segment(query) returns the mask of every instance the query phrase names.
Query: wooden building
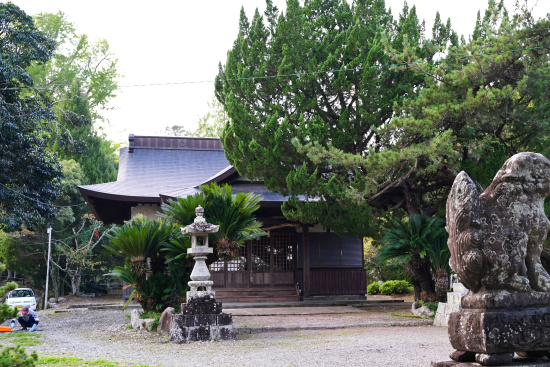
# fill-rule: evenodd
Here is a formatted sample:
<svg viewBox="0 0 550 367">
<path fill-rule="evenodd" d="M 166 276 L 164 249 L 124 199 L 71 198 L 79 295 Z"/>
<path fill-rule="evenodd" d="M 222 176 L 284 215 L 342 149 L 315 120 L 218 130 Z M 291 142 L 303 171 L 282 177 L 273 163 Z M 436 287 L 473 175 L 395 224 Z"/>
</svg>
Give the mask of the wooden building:
<svg viewBox="0 0 550 367">
<path fill-rule="evenodd" d="M 239 248 L 240 254 L 233 261 L 219 261 L 211 264 L 210 268 L 218 298 L 223 301 L 244 301 L 287 300 L 320 296 L 345 296 L 364 297 L 366 289 L 366 277 L 363 265 L 363 248 L 361 239 L 352 237 L 342 238 L 319 225 L 311 226 L 286 220 L 282 214 L 281 205 L 287 198 L 266 189 L 262 182 L 252 182 L 240 176 L 226 160 L 220 141 L 214 138 L 129 136 L 129 147 L 120 150 L 118 181 L 78 187 L 96 218 L 107 224 L 114 223 L 121 224 L 138 214 L 154 218 L 163 201 L 194 194 L 199 191 L 198 186 L 214 182 L 231 184 L 234 192 L 251 192 L 262 196 L 260 208 L 255 214 L 269 235 L 247 243 Z"/>
</svg>

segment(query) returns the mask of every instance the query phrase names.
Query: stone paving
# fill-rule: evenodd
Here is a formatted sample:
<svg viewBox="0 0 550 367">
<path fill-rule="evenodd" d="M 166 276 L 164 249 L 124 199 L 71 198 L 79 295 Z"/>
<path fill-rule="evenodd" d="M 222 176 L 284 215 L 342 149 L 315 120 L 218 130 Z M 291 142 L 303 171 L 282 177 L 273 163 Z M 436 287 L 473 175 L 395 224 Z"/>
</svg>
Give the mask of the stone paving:
<svg viewBox="0 0 550 367">
<path fill-rule="evenodd" d="M 332 329 L 362 327 L 407 326 L 416 326 L 431 325 L 434 321 L 413 317 L 410 311 L 410 304 L 398 304 L 359 308 L 348 306 L 310 307 L 251 308 L 235 309 L 224 309 L 225 312 L 232 314 L 237 333 L 253 333 L 275 331 L 306 330 L 319 329 Z"/>
</svg>

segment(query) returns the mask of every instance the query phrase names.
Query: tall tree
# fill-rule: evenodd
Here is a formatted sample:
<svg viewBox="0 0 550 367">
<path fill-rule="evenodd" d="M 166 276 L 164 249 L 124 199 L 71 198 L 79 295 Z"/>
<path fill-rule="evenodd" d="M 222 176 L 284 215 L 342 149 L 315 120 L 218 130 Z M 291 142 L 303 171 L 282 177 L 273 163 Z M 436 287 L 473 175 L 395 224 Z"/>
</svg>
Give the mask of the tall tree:
<svg viewBox="0 0 550 367">
<path fill-rule="evenodd" d="M 256 11 L 250 24 L 243 10 L 239 22 L 239 33 L 224 65 L 220 67 L 216 83 L 216 95 L 227 111 L 229 120 L 222 137 L 227 157 L 240 173 L 252 179 L 264 180 L 268 189 L 295 196 L 283 207 L 288 218 L 305 222 L 319 222 L 337 232 L 350 232 L 357 235 L 367 235 L 373 219 L 371 208 L 363 203 L 361 195 L 372 169 L 360 164 L 344 165 L 321 152 L 332 148 L 361 161 L 384 146 L 377 131 L 389 122 L 393 115 L 392 106 L 424 84 L 424 77 L 409 70 L 381 68 L 392 61 L 383 49 L 386 38 L 396 49 L 422 54 L 429 60 L 435 52 L 425 39 L 415 8 L 409 9 L 406 4 L 398 22 L 394 21 L 383 0 L 356 0 L 351 6 L 344 0 L 307 1 L 302 7 L 298 0 L 288 0 L 285 14 L 280 14 L 269 6 L 264 18 Z M 305 195 L 306 202 L 297 200 L 296 195 Z"/>
<path fill-rule="evenodd" d="M 285 193 L 305 195 L 309 202 L 302 203 L 293 198 L 286 207 L 287 218 L 316 220 L 334 229 L 350 227 L 359 236 L 368 233 L 370 213 L 403 209 L 409 214 L 420 213 L 431 216 L 440 212 L 456 173 L 465 168 L 479 167 L 477 180 L 486 179 L 493 164 L 520 150 L 547 151 L 548 115 L 550 22 L 546 19 L 535 21 L 525 8 L 510 17 L 502 5 L 490 0 L 488 12 L 477 24 L 479 36 L 467 44 L 457 45 L 457 37 L 440 22 L 434 33 L 435 40 L 426 40 L 414 9 L 405 6 L 398 22 L 384 21 L 388 15 L 381 1 L 358 1 L 349 9 L 344 2 L 312 1 L 301 7 L 294 1 L 289 1 L 286 15 L 280 15 L 274 37 L 263 28 L 262 18 L 256 14 L 251 25 L 241 16 L 239 36 L 218 76 L 216 90 L 230 117 L 223 139 L 229 160 L 243 174 L 255 179 L 264 179 L 269 188 Z M 449 55 L 438 63 L 432 57 L 444 48 Z M 289 76 L 268 77 L 276 74 Z"/>
<path fill-rule="evenodd" d="M 72 159 L 79 163 L 85 175 L 82 184 L 104 183 L 116 179 L 117 162 L 116 151 L 117 147 L 107 140 L 95 127 L 102 118 L 100 110 L 107 109 L 111 100 L 116 96 L 118 72 L 117 67 L 117 60 L 110 51 L 108 42 L 102 39 L 92 43 L 86 35 L 78 35 L 73 25 L 61 11 L 55 14 L 41 13 L 34 17 L 37 28 L 54 40 L 56 48 L 51 60 L 43 64 L 34 63 L 29 67 L 29 71 L 35 82 L 47 89 L 47 93 L 52 102 L 57 123 L 51 128 L 55 133 L 51 135 L 50 146 L 62 159 Z"/>
<path fill-rule="evenodd" d="M 61 170 L 56 158 L 46 147 L 48 127 L 47 122 L 55 118 L 49 108 L 47 98 L 42 91 L 38 90 L 31 94 L 34 83 L 26 69 L 33 63 L 44 64 L 49 60 L 56 44 L 34 26 L 32 19 L 16 6 L 10 3 L 1 3 L 0 8 L 0 223 L 8 230 L 19 229 L 23 223 L 30 228 L 35 227 L 54 214 L 55 210 L 51 203 L 56 198 Z"/>
</svg>

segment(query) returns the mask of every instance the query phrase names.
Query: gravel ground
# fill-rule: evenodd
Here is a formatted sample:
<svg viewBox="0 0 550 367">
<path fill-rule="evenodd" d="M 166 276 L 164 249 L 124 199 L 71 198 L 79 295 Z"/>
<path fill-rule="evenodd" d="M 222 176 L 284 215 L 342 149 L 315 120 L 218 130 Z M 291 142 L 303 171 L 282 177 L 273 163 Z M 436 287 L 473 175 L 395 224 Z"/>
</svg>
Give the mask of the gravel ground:
<svg viewBox="0 0 550 367">
<path fill-rule="evenodd" d="M 335 314 L 251 316 L 235 316 L 235 325 L 241 328 L 262 328 L 290 326 L 311 328 L 307 330 L 297 330 L 273 332 L 239 333 L 238 341 L 212 342 L 202 342 L 180 345 L 170 343 L 167 338 L 154 333 L 128 330 L 129 321 L 125 312 L 118 310 L 78 310 L 63 312 L 40 311 L 41 321 L 37 332 L 42 334 L 42 343 L 26 350 L 36 350 L 40 356 L 74 357 L 89 360 L 103 359 L 129 366 L 143 365 L 158 366 L 289 366 L 429 366 L 431 361 L 448 360 L 448 353 L 452 351 L 445 328 L 429 326 L 377 326 L 376 319 L 384 325 L 390 325 L 394 317 L 383 310 Z"/>
</svg>

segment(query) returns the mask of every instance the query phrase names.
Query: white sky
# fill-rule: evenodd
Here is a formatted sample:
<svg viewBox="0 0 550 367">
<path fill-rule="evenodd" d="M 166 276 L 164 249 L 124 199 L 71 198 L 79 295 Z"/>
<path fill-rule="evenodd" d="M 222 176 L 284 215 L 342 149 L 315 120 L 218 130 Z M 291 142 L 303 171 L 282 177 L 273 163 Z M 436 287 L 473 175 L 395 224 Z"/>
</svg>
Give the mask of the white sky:
<svg viewBox="0 0 550 367">
<path fill-rule="evenodd" d="M 119 81 L 119 86 L 209 81 L 213 81 L 217 73 L 219 62 L 225 63 L 226 55 L 237 35 L 240 9 L 243 5 L 250 21 L 257 6 L 263 14 L 266 0 L 206 0 L 192 1 L 160 0 L 154 1 L 132 0 L 104 0 L 86 1 L 64 0 L 11 0 L 29 15 L 45 12 L 55 13 L 61 11 L 67 15 L 67 19 L 75 24 L 78 34 L 86 34 L 92 39 L 105 38 L 119 61 L 119 70 L 123 76 Z M 210 82 L 168 86 L 122 87 L 117 96 L 111 103 L 113 110 L 103 113 L 109 119 L 104 131 L 109 139 L 125 143 L 130 132 L 139 135 L 161 135 L 167 125 L 184 125 L 190 130 L 196 130 L 198 118 L 208 111 L 207 103 L 213 96 L 214 84 Z M 459 1 L 443 0 L 408 0 L 409 8 L 416 4 L 418 17 L 426 20 L 426 31 L 430 32 L 437 9 L 444 21 L 450 16 L 454 30 L 466 36 L 473 30 L 477 11 L 484 12 L 488 2 L 484 0 L 463 0 Z M 530 0 L 529 4 L 534 7 L 535 16 L 540 17 L 550 13 L 550 0 Z M 402 10 L 403 0 L 386 0 L 387 7 L 391 7 L 395 17 Z M 279 9 L 284 8 L 285 0 L 272 0 Z M 513 8 L 513 0 L 504 0 L 510 12 Z"/>
</svg>

